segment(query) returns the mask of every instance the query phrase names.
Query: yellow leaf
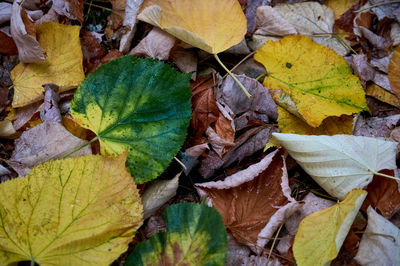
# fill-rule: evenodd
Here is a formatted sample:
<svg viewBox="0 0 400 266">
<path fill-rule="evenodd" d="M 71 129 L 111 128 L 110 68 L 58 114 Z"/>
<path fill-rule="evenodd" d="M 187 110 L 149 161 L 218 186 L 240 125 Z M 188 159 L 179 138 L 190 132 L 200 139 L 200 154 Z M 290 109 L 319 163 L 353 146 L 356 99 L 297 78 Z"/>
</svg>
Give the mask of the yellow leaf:
<svg viewBox="0 0 400 266">
<path fill-rule="evenodd" d="M 48 83 L 53 83 L 59 86 L 61 92 L 77 87 L 84 78 L 81 47 L 79 37 L 80 27 L 64 25 L 53 22 L 40 24 L 37 28 L 37 35 L 39 43 L 46 55 L 46 60 L 41 63 L 34 63 L 26 64 L 21 62 L 12 70 L 11 75 L 14 86 L 14 96 L 12 104 L 13 107 L 21 107 L 42 99 L 44 90 L 42 85 Z"/>
<path fill-rule="evenodd" d="M 353 5 L 359 1 L 357 0 L 329 0 L 325 2 L 325 5 L 330 8 L 334 11 L 335 19 L 337 19 L 344 13 Z"/>
<path fill-rule="evenodd" d="M 205 51 L 212 54 L 216 54 L 225 50 L 242 41 L 247 30 L 246 24 L 246 20 L 240 5 L 237 0 L 149 0 L 144 3 L 144 8 L 138 17 L 139 19 L 159 27 L 181 40 Z"/>
<path fill-rule="evenodd" d="M 300 224 L 294 241 L 293 248 L 294 255 L 297 265 L 301 266 L 304 265 L 328 265 L 336 257 L 351 226 L 367 194 L 366 190 L 354 189 L 348 193 L 345 200 L 333 206 L 316 212 L 303 219 Z"/>
<path fill-rule="evenodd" d="M 400 99 L 395 96 L 395 95 L 391 93 L 379 86 L 373 83 L 367 86 L 366 95 L 373 97 L 381 101 L 396 107 L 399 108 L 400 108 Z"/>
<path fill-rule="evenodd" d="M 268 74 L 263 83 L 268 89 L 281 89 L 290 97 L 295 104 L 298 112 L 311 127 L 318 127 L 326 117 L 333 116 L 349 115 L 368 109 L 363 89 L 358 78 L 351 73 L 351 70 L 344 58 L 337 54 L 332 50 L 324 46 L 318 45 L 306 36 L 294 35 L 288 36 L 276 42 L 269 41 L 255 53 L 255 59 L 263 64 L 267 70 Z"/>
<path fill-rule="evenodd" d="M 62 160 L 51 161 L 34 167 L 26 177 L 13 180 L 0 184 L 0 265 L 8 265 L 15 262 L 30 260 L 43 265 L 108 265 L 127 249 L 137 229 L 142 223 L 143 212 L 139 194 L 136 185 L 125 167 L 126 153 L 118 157 L 105 157 L 93 155 Z"/>
<path fill-rule="evenodd" d="M 394 51 L 389 63 L 388 70 L 388 80 L 389 78 L 390 85 L 394 93 L 400 98 L 400 46 L 397 46 L 397 47 Z"/>
<path fill-rule="evenodd" d="M 287 111 L 283 107 L 278 106 L 278 126 L 282 134 L 283 133 L 289 133 L 305 135 L 325 135 L 346 134 L 351 135 L 353 126 L 353 117 L 351 116 L 343 115 L 339 117 L 329 117 L 324 120 L 320 126 L 315 128 L 308 125 L 306 122 Z"/>
</svg>

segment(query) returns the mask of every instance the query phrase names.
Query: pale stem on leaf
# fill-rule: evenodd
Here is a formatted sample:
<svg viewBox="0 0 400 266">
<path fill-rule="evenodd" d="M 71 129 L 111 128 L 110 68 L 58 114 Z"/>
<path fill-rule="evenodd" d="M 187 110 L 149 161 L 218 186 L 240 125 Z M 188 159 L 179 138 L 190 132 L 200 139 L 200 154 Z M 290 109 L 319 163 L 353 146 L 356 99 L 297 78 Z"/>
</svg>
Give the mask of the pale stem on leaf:
<svg viewBox="0 0 400 266">
<path fill-rule="evenodd" d="M 388 175 L 377 172 L 371 171 L 374 175 L 376 175 L 389 178 L 392 179 L 400 181 L 400 178 L 399 178 L 392 176 Z"/>
<path fill-rule="evenodd" d="M 96 136 L 96 137 L 89 141 L 83 145 L 75 149 L 69 153 L 61 157 L 60 158 L 60 159 L 64 159 L 71 155 L 72 154 L 76 152 L 89 145 L 98 139 L 98 136 Z"/>
<path fill-rule="evenodd" d="M 247 90 L 243 85 L 235 76 L 222 62 L 219 58 L 217 54 L 214 54 L 214 56 L 217 61 L 224 69 L 235 81 L 240 87 L 249 99 L 251 96 Z"/>
</svg>

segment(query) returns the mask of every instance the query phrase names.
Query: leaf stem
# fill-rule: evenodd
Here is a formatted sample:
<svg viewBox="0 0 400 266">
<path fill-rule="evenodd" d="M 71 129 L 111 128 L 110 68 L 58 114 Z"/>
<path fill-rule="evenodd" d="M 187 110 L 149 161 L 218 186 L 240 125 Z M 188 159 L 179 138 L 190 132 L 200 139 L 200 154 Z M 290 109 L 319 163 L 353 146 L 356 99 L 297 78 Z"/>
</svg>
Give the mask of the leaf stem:
<svg viewBox="0 0 400 266">
<path fill-rule="evenodd" d="M 65 155 L 61 157 L 60 158 L 60 159 L 64 159 L 74 153 L 89 145 L 95 141 L 98 140 L 98 136 L 94 137 L 94 138 L 83 145 L 77 148 Z"/>
<path fill-rule="evenodd" d="M 399 178 L 392 176 L 388 175 L 377 172 L 372 171 L 373 174 L 376 175 L 389 178 L 392 179 L 400 181 L 400 178 Z"/>
<path fill-rule="evenodd" d="M 395 0 L 395 1 L 382 2 L 375 4 L 365 7 L 362 8 L 358 10 L 354 11 L 354 13 L 359 13 L 364 11 L 367 10 L 383 5 L 386 5 L 396 3 L 400 3 L 400 1 L 399 0 Z"/>
<path fill-rule="evenodd" d="M 235 81 L 240 87 L 249 99 L 250 97 L 251 99 L 251 95 L 249 93 L 243 85 L 235 76 L 222 62 L 219 58 L 217 54 L 214 54 L 214 56 L 217 61 L 224 69 Z"/>
<path fill-rule="evenodd" d="M 280 232 L 284 224 L 285 223 L 282 223 L 279 228 L 274 238 L 270 251 L 268 255 L 268 256 L 267 260 L 266 265 L 268 265 L 268 261 L 269 261 L 273 250 L 277 239 Z"/>
</svg>

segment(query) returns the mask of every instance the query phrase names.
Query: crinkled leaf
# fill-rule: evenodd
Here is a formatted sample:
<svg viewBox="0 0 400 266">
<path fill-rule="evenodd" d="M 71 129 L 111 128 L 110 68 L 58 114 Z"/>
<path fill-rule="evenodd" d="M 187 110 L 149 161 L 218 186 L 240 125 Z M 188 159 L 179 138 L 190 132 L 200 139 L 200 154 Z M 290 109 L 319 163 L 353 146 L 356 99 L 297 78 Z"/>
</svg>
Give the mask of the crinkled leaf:
<svg viewBox="0 0 400 266">
<path fill-rule="evenodd" d="M 74 26 L 64 25 L 53 22 L 40 24 L 37 28 L 37 34 L 39 43 L 46 55 L 46 60 L 41 63 L 34 63 L 26 64 L 21 62 L 12 70 L 11 75 L 14 86 L 14 96 L 12 104 L 13 107 L 21 107 L 39 100 L 43 98 L 43 89 L 42 84 L 51 83 L 58 85 L 61 92 L 77 87 L 80 82 L 84 79 L 84 75 L 82 61 L 82 53 L 79 38 L 80 26 Z"/>
<path fill-rule="evenodd" d="M 163 214 L 167 227 L 167 232 L 158 233 L 147 240 L 137 245 L 126 261 L 126 266 L 135 265 L 224 265 L 225 263 L 227 248 L 227 234 L 221 217 L 215 209 L 202 204 L 190 203 L 181 203 L 168 206 Z"/>
<path fill-rule="evenodd" d="M 142 223 L 143 212 L 139 194 L 134 182 L 124 166 L 126 155 L 116 157 L 90 156 L 47 162 L 36 167 L 25 177 L 5 182 L 0 185 L 0 264 L 5 265 L 20 261 L 33 260 L 41 265 L 108 265 L 127 249 L 129 244 L 137 229 Z"/>
<path fill-rule="evenodd" d="M 305 36 L 288 36 L 277 42 L 268 41 L 263 47 L 259 49 L 255 55 L 255 59 L 263 64 L 267 70 L 268 74 L 264 81 L 264 85 L 269 89 L 281 89 L 290 97 L 295 104 L 299 113 L 309 125 L 315 127 L 319 126 L 326 117 L 333 116 L 340 116 L 344 114 L 350 115 L 364 110 L 368 110 L 363 89 L 357 77 L 351 74 L 351 70 L 344 58 L 328 48 L 315 43 L 309 38 Z"/>
<path fill-rule="evenodd" d="M 172 35 L 185 42 L 201 49 L 209 53 L 214 54 L 221 52 L 242 41 L 247 30 L 246 25 L 246 20 L 240 5 L 237 0 L 198 0 L 194 1 L 190 0 L 172 0 L 168 1 L 162 0 L 147 0 L 143 5 L 144 8 L 138 17 L 139 19 L 159 27 Z"/>
<path fill-rule="evenodd" d="M 322 136 L 312 136 L 289 134 L 273 133 L 273 136 L 286 148 L 289 153 L 313 179 L 331 195 L 343 200 L 347 193 L 356 188 L 363 188 L 369 184 L 372 180 L 373 174 L 383 169 L 396 169 L 396 161 L 397 143 L 379 138 L 373 138 L 358 136 L 346 135 Z"/>
<path fill-rule="evenodd" d="M 191 114 L 190 101 L 191 93 L 189 87 L 190 74 L 182 74 L 162 62 L 150 59 L 140 59 L 130 56 L 125 56 L 105 64 L 90 74 L 80 85 L 71 104 L 71 112 L 75 120 L 80 124 L 96 133 L 100 143 L 102 154 L 109 155 L 121 154 L 128 149 L 128 157 L 126 165 L 137 183 L 144 183 L 157 177 L 168 165 L 180 148 L 184 141 Z"/>
<path fill-rule="evenodd" d="M 272 237 L 276 229 L 295 211 L 301 206 L 291 197 L 288 182 L 287 172 L 282 151 L 277 150 L 263 158 L 259 163 L 252 165 L 246 169 L 238 172 L 222 181 L 202 183 L 196 184 L 196 188 L 201 197 L 208 195 L 210 203 L 221 213 L 224 223 L 238 242 L 245 244 L 254 249 L 260 253 L 265 245 Z"/>
<path fill-rule="evenodd" d="M 346 197 L 344 201 L 326 209 L 314 213 L 303 219 L 299 226 L 293 245 L 293 251 L 296 262 L 298 266 L 307 265 L 326 265 L 336 257 L 355 218 L 366 196 L 367 192 L 363 190 L 357 189 L 350 192 Z"/>
</svg>

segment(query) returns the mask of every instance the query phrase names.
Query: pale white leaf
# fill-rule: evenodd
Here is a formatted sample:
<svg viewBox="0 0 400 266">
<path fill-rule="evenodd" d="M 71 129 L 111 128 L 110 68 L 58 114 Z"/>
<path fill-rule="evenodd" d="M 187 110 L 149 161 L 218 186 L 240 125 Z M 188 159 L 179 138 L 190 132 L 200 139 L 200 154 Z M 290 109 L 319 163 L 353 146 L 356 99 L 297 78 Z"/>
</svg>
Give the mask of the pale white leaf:
<svg viewBox="0 0 400 266">
<path fill-rule="evenodd" d="M 363 188 L 371 182 L 373 177 L 373 173 L 385 169 L 396 169 L 396 161 L 397 143 L 380 138 L 374 138 L 348 135 L 320 136 L 312 136 L 289 134 L 273 133 L 273 136 L 286 148 L 289 153 L 312 178 L 331 195 L 343 200 L 347 193 L 356 188 Z"/>
<path fill-rule="evenodd" d="M 355 258 L 361 265 L 400 265 L 400 230 L 369 206 L 367 210 L 368 218 L 368 224 L 361 240 L 358 252 Z"/>
<path fill-rule="evenodd" d="M 142 201 L 144 212 L 144 219 L 146 219 L 152 215 L 163 205 L 169 200 L 176 195 L 176 193 L 179 183 L 179 177 L 182 172 L 181 170 L 174 178 L 170 180 L 156 180 L 147 188 L 142 196 Z"/>
</svg>

